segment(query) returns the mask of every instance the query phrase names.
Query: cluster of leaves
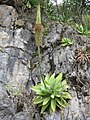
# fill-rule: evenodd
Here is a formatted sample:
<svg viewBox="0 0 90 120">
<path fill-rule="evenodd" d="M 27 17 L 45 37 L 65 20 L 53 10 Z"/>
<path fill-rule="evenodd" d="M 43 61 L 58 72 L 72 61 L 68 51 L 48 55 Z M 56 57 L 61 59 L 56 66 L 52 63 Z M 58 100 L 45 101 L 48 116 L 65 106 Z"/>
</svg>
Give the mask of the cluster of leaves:
<svg viewBox="0 0 90 120">
<path fill-rule="evenodd" d="M 61 46 L 63 46 L 63 47 L 72 45 L 73 43 L 72 39 L 64 37 L 63 39 L 62 37 Z"/>
<path fill-rule="evenodd" d="M 76 24 L 76 30 L 79 34 L 88 36 L 89 38 L 90 36 L 90 30 L 89 30 L 85 27 L 82 25 Z"/>
<path fill-rule="evenodd" d="M 30 8 L 32 7 L 30 6 L 34 6 L 39 4 L 41 0 L 23 0 L 27 7 Z"/>
<path fill-rule="evenodd" d="M 89 7 L 86 3 L 86 0 L 64 0 L 63 4 L 61 5 L 63 6 L 62 11 L 68 11 L 68 16 L 75 22 L 83 23 L 81 22 L 83 22 L 82 19 L 82 15 L 87 13 L 89 9 Z"/>
<path fill-rule="evenodd" d="M 84 26 L 88 29 L 90 29 L 90 14 L 86 14 L 86 12 L 82 17 L 82 19 Z"/>
<path fill-rule="evenodd" d="M 46 0 L 45 3 L 45 12 L 48 17 L 49 18 L 55 20 L 57 19 L 57 12 L 56 8 L 53 4 L 52 1 L 48 0 Z"/>
<path fill-rule="evenodd" d="M 45 5 L 46 3 L 45 7 L 46 5 L 45 9 L 46 8 L 45 10 L 47 14 L 48 18 L 58 21 L 65 23 L 66 23 L 72 20 L 73 21 L 76 23 L 82 24 L 86 24 L 85 20 L 84 22 L 83 20 L 83 16 L 87 14 L 88 15 L 90 15 L 89 8 L 90 10 L 90 5 L 86 3 L 88 3 L 88 0 L 87 1 L 85 0 L 63 0 L 62 4 L 58 5 L 57 4 L 57 2 L 55 2 L 56 4 L 57 5 L 53 5 L 53 2 L 51 1 L 58 1 L 56 0 L 49 1 L 51 0 L 44 0 L 46 1 Z M 87 21 L 87 26 L 90 26 L 90 25 Z"/>
<path fill-rule="evenodd" d="M 48 108 L 49 108 L 49 112 L 51 113 L 55 111 L 57 106 L 58 108 L 62 109 L 62 107 L 65 107 L 69 104 L 65 101 L 68 99 L 71 99 L 71 95 L 67 92 L 67 88 L 69 87 L 67 84 L 66 80 L 63 80 L 62 77 L 62 73 L 60 73 L 55 79 L 55 74 L 51 75 L 51 77 L 48 73 L 45 78 L 44 83 L 41 81 L 42 82 L 36 85 L 37 86 L 32 86 L 31 89 L 36 92 L 37 96 L 33 99 L 34 104 L 38 104 L 39 106 L 40 108 L 41 106 L 41 113 L 42 113 Z"/>
</svg>

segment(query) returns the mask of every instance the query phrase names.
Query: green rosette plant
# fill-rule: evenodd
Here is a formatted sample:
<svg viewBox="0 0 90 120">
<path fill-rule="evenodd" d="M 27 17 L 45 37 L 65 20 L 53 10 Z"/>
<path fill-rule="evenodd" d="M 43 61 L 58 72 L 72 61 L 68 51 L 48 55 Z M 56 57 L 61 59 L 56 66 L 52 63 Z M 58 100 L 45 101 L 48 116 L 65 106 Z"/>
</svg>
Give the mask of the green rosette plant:
<svg viewBox="0 0 90 120">
<path fill-rule="evenodd" d="M 36 92 L 37 96 L 33 99 L 33 103 L 36 104 L 40 105 L 38 106 L 41 107 L 41 113 L 43 113 L 46 109 L 50 109 L 49 110 L 50 113 L 55 112 L 56 108 L 57 107 L 61 109 L 63 108 L 61 107 L 65 107 L 69 104 L 65 101 L 68 99 L 71 99 L 71 95 L 69 94 L 67 90 L 69 87 L 67 84 L 66 80 L 62 80 L 62 73 L 60 73 L 55 79 L 55 74 L 52 74 L 51 77 L 48 73 L 46 76 L 44 80 L 44 84 L 41 80 L 41 83 L 37 84 L 36 86 L 32 86 L 31 89 Z"/>
<path fill-rule="evenodd" d="M 66 47 L 64 46 L 69 46 L 73 44 L 72 39 L 68 38 L 64 38 L 66 37 L 62 38 L 61 42 L 61 46 Z"/>
<path fill-rule="evenodd" d="M 76 30 L 79 34 L 83 35 L 87 35 L 85 36 L 90 37 L 90 30 L 89 30 L 85 27 L 82 25 L 80 25 L 76 24 Z"/>
</svg>

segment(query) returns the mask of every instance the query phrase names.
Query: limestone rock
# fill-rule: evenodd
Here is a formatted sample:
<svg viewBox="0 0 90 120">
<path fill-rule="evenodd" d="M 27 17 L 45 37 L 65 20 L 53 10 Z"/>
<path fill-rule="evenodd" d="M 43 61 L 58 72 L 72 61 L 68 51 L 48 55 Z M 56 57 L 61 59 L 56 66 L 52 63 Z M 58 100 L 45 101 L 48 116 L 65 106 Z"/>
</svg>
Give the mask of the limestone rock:
<svg viewBox="0 0 90 120">
<path fill-rule="evenodd" d="M 61 111 L 57 110 L 56 113 L 51 114 L 53 115 L 48 114 L 48 110 L 44 115 L 40 115 L 38 107 L 33 105 L 32 100 L 34 96 L 30 90 L 30 86 L 37 84 L 40 80 L 39 75 L 38 58 L 37 49 L 35 45 L 35 41 L 34 35 L 32 31 L 32 24 L 25 20 L 26 24 L 23 28 L 24 22 L 18 21 L 17 23 L 18 17 L 18 15 L 16 11 L 13 7 L 4 5 L 0 5 L 0 120 L 41 120 L 39 119 L 46 120 L 86 120 L 90 119 L 89 115 L 88 118 L 85 115 L 85 107 L 83 101 L 85 95 L 89 95 L 89 91 L 87 91 L 89 87 L 90 79 L 90 58 L 84 62 L 80 63 L 76 62 L 75 54 L 75 50 L 80 48 L 84 46 L 85 48 L 89 50 L 90 46 L 90 39 L 86 37 L 75 34 L 77 33 L 70 27 L 66 27 L 59 24 L 60 23 L 51 25 L 50 30 L 48 34 L 43 41 L 43 45 L 41 51 L 41 59 L 42 73 L 45 77 L 46 73 L 54 73 L 58 74 L 63 71 L 64 76 L 71 85 L 71 87 L 81 85 L 82 90 L 81 92 L 75 88 L 74 91 L 72 88 L 70 92 L 72 96 L 72 100 L 69 101 L 69 106 Z M 62 37 L 69 37 L 73 39 L 73 46 L 61 47 L 61 42 Z M 21 92 L 22 96 L 18 95 L 14 95 L 12 94 L 17 92 L 17 91 Z M 10 91 L 5 88 L 9 85 L 12 90 Z M 84 85 L 80 83 L 84 83 L 86 85 L 84 91 Z M 19 27 L 15 26 L 15 24 L 21 26 Z M 10 92 L 12 91 L 13 93 Z"/>
</svg>

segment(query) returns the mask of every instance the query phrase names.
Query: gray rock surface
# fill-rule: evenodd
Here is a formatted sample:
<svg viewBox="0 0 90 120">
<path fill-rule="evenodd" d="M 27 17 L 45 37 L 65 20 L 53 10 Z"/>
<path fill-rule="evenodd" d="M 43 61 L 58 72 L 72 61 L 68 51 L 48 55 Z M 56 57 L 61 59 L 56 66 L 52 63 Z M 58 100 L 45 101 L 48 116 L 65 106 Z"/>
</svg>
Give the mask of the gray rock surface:
<svg viewBox="0 0 90 120">
<path fill-rule="evenodd" d="M 40 82 L 39 77 L 38 61 L 37 50 L 35 46 L 34 38 L 34 34 L 32 32 L 32 25 L 30 22 L 21 20 L 23 23 L 22 25 L 20 24 L 17 25 L 18 15 L 14 8 L 10 6 L 4 5 L 0 5 L 0 120 L 86 120 L 90 119 L 90 117 L 87 107 L 86 109 L 86 104 L 90 104 L 86 101 L 85 103 L 85 99 L 84 96 L 90 96 L 89 83 L 90 85 L 90 57 L 87 58 L 89 59 L 83 59 L 82 56 L 86 58 L 83 53 L 79 62 L 77 62 L 77 56 L 75 56 L 75 53 L 76 49 L 81 49 L 85 47 L 86 50 L 90 50 L 90 39 L 84 36 L 77 35 L 77 33 L 70 27 L 66 27 L 60 24 L 54 24 L 50 26 L 50 29 L 48 35 L 44 37 L 41 55 L 42 75 L 46 75 L 47 71 L 49 73 L 53 73 L 55 72 L 57 74 L 62 71 L 69 84 L 71 85 L 71 89 L 70 92 L 72 96 L 72 100 L 69 101 L 69 106 L 61 111 L 58 110 L 57 112 L 50 115 L 47 111 L 44 115 L 40 115 L 39 110 L 39 109 L 34 106 L 32 102 L 32 98 L 34 97 L 34 93 L 33 95 L 29 87 L 31 86 L 39 82 Z M 73 46 L 61 47 L 61 38 L 64 37 L 69 37 L 73 39 Z M 22 93 L 23 96 L 18 95 L 18 97 L 14 95 L 17 91 Z M 77 89 L 79 85 L 80 85 L 80 89 Z M 79 90 L 83 90 L 80 93 Z M 24 26 L 23 25 L 26 25 L 26 27 Z"/>
</svg>

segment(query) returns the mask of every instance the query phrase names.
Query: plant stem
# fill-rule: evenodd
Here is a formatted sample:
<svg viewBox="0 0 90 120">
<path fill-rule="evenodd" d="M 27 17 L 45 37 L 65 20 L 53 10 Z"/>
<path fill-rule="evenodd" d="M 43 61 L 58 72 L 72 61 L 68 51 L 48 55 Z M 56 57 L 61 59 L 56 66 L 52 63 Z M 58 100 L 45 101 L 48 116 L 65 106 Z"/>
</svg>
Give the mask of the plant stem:
<svg viewBox="0 0 90 120">
<path fill-rule="evenodd" d="M 38 44 L 38 63 L 40 70 L 40 78 L 43 83 L 45 88 L 46 88 L 45 82 L 44 81 L 42 77 L 42 72 L 41 63 L 41 59 L 40 46 L 41 36 L 42 38 L 41 34 L 42 36 L 42 31 L 39 31 L 39 27 L 41 28 L 41 26 L 38 27 L 38 28 L 36 32 L 36 37 Z M 40 7 L 40 2 L 37 6 L 37 12 L 36 25 L 41 25 L 41 20 Z"/>
<path fill-rule="evenodd" d="M 42 70 L 41 63 L 41 59 L 40 46 L 40 33 L 39 32 L 37 33 L 38 39 L 38 63 L 40 71 L 40 78 L 43 83 L 45 88 L 46 88 L 45 82 L 44 81 L 42 77 Z"/>
</svg>

